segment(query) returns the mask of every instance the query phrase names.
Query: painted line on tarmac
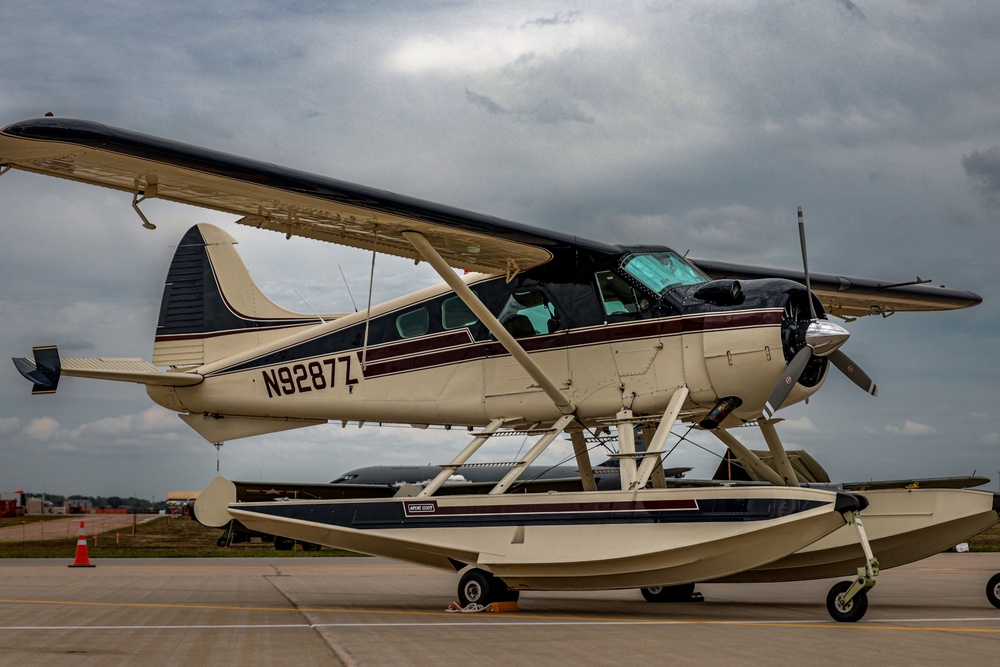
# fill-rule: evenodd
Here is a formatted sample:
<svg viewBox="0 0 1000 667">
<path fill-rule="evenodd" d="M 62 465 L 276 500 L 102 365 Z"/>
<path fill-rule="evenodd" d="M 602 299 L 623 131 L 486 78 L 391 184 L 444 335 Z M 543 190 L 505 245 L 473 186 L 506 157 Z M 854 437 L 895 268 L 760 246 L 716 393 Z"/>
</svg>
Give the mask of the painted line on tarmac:
<svg viewBox="0 0 1000 667">
<path fill-rule="evenodd" d="M 848 624 L 827 620 L 720 621 L 635 618 L 635 619 L 546 616 L 536 614 L 520 614 L 518 619 L 471 619 L 467 613 L 464 620 L 445 621 L 375 622 L 260 624 L 141 625 L 87 626 L 0 626 L 0 630 L 111 630 L 134 629 L 158 630 L 181 629 L 311 629 L 345 627 L 400 627 L 482 625 L 522 626 L 531 627 L 547 625 L 579 626 L 588 625 L 648 625 L 828 628 L 850 628 L 889 631 L 977 633 L 1000 634 L 1000 628 L 963 628 L 949 627 L 943 624 L 966 623 L 1000 623 L 1000 616 L 982 617 L 901 619 L 874 619 L 865 622 Z M 375 616 L 397 615 L 442 617 L 449 614 L 442 611 L 414 610 L 391 610 L 334 608 L 259 607 L 154 603 L 129 603 L 41 600 L 20 600 L 0 599 L 0 604 L 20 604 L 62 606 L 78 606 L 229 611 L 287 612 L 320 614 L 327 613 L 369 614 Z M 928 623 L 939 625 L 924 627 Z M 920 624 L 915 626 L 902 624 Z"/>
<path fill-rule="evenodd" d="M 252 630 L 271 629 L 314 630 L 328 628 L 401 628 L 502 626 L 506 628 L 550 626 L 586 626 L 643 625 L 757 627 L 775 627 L 809 629 L 842 629 L 914 632 L 941 632 L 965 634 L 1000 634 L 1000 628 L 964 628 L 937 626 L 927 627 L 916 627 L 886 624 L 912 621 L 907 620 L 849 623 L 839 623 L 832 621 L 803 622 L 799 621 L 750 622 L 734 621 L 651 621 L 593 620 L 563 621 L 492 621 L 469 620 L 452 622 L 332 623 L 300 624 L 240 624 L 190 625 L 38 626 L 3 626 L 0 630 L 23 631 L 65 631 L 180 630 Z M 970 622 L 997 619 L 927 619 L 936 622 Z"/>
</svg>

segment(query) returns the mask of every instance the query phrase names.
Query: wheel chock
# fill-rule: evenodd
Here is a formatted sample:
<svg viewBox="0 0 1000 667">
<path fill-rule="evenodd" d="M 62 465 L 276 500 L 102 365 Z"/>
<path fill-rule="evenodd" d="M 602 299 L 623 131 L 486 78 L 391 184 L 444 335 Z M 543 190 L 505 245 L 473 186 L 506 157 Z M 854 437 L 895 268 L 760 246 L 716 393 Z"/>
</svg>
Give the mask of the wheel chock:
<svg viewBox="0 0 1000 667">
<path fill-rule="evenodd" d="M 479 613 L 483 612 L 492 613 L 499 613 L 516 612 L 520 610 L 517 602 L 509 601 L 493 602 L 485 606 L 474 603 L 471 603 L 463 608 L 458 600 L 450 603 L 446 610 L 448 612 L 471 613 Z"/>
</svg>

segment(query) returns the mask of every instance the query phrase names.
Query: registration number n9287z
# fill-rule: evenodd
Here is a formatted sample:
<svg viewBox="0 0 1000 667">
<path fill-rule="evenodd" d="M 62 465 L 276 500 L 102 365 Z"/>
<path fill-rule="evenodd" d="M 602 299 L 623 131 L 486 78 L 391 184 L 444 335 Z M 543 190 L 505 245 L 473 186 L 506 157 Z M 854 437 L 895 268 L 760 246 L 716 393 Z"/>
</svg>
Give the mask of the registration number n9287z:
<svg viewBox="0 0 1000 667">
<path fill-rule="evenodd" d="M 268 398 L 331 389 L 337 386 L 347 386 L 350 392 L 360 379 L 353 374 L 352 354 L 338 357 L 299 363 L 263 370 L 262 374 Z"/>
</svg>

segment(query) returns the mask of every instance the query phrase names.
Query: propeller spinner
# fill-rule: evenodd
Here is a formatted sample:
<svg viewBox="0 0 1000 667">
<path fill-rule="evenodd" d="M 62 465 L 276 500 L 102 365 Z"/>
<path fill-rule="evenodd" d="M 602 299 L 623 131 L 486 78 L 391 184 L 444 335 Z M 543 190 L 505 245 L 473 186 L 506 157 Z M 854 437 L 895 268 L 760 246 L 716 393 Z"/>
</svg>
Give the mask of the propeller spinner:
<svg viewBox="0 0 1000 667">
<path fill-rule="evenodd" d="M 837 324 L 818 317 L 813 301 L 810 282 L 802 208 L 798 207 L 799 232 L 810 314 L 810 320 L 804 336 L 804 345 L 796 352 L 772 391 L 764 407 L 763 416 L 767 420 L 780 408 L 801 376 L 813 356 L 826 357 L 856 385 L 873 396 L 877 395 L 877 387 L 873 380 L 852 360 L 840 348 L 848 339 L 850 335 L 848 331 Z"/>
</svg>

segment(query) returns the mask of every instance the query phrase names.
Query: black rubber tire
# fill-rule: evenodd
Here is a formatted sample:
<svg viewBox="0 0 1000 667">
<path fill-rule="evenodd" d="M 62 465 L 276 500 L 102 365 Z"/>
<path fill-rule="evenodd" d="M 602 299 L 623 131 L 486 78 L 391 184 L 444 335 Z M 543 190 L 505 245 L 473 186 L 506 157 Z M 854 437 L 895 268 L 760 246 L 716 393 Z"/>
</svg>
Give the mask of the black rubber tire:
<svg viewBox="0 0 1000 667">
<path fill-rule="evenodd" d="M 494 577 L 493 584 L 499 588 L 495 594 L 494 601 L 513 602 L 517 602 L 519 599 L 519 590 L 512 590 L 506 587 L 501 580 Z"/>
<path fill-rule="evenodd" d="M 301 542 L 301 544 L 303 551 L 317 551 L 321 550 L 321 545 L 319 544 L 308 542 Z"/>
<path fill-rule="evenodd" d="M 497 582 L 493 576 L 483 570 L 475 569 L 469 569 L 460 579 L 458 587 L 458 601 L 462 607 L 474 604 L 485 606 L 495 601 L 495 591 Z"/>
<path fill-rule="evenodd" d="M 693 583 L 670 586 L 645 587 L 640 589 L 643 596 L 646 601 L 658 603 L 667 602 L 683 602 L 692 600 L 695 589 L 695 583 Z"/>
<path fill-rule="evenodd" d="M 287 538 L 280 537 L 276 537 L 274 541 L 274 549 L 277 551 L 289 551 L 293 550 L 295 545 L 295 541 L 291 539 Z"/>
<path fill-rule="evenodd" d="M 828 612 L 835 621 L 842 622 L 856 622 L 863 618 L 868 608 L 867 592 L 863 590 L 858 593 L 845 605 L 841 602 L 842 595 L 852 586 L 852 581 L 842 581 L 834 585 L 829 591 L 826 602 Z"/>
<path fill-rule="evenodd" d="M 990 578 L 986 588 L 986 595 L 989 602 L 996 608 L 1000 608 L 1000 573 L 997 573 Z"/>
</svg>

